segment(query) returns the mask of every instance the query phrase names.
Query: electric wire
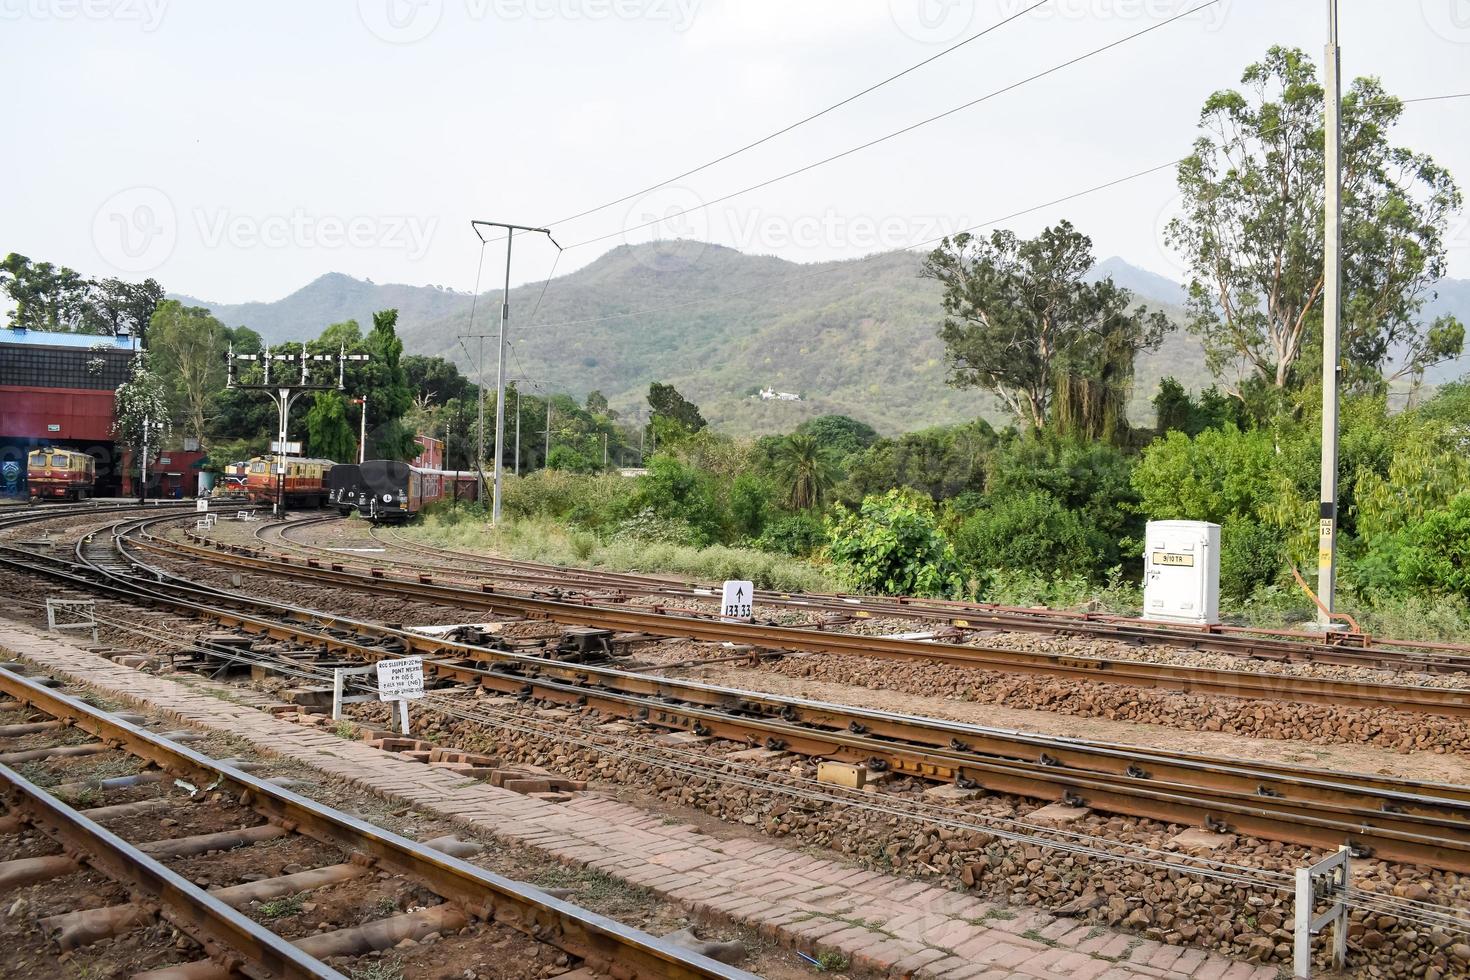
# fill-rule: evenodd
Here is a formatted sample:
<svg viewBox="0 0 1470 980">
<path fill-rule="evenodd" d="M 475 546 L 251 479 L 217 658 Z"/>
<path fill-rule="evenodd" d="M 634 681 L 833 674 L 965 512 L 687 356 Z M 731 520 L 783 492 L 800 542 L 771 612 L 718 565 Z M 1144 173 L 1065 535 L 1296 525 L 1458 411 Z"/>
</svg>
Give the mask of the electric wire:
<svg viewBox="0 0 1470 980">
<path fill-rule="evenodd" d="M 1042 6 L 1050 0 L 1041 0 L 1016 12 L 959 41 L 951 46 L 853 94 L 839 101 L 773 132 L 690 169 L 613 200 L 548 223 L 549 226 L 568 223 L 631 200 L 677 181 L 685 179 L 766 143 L 849 104 L 1003 27 Z"/>
<path fill-rule="evenodd" d="M 1160 29 L 1217 3 L 1222 0 L 1207 0 L 1202 3 L 1184 10 L 1164 20 L 1060 63 L 982 96 L 879 137 L 782 174 L 691 207 L 673 211 L 653 220 L 587 239 L 565 246 L 569 250 L 613 238 L 698 211 L 788 179 L 896 138 L 1060 71 Z"/>
</svg>

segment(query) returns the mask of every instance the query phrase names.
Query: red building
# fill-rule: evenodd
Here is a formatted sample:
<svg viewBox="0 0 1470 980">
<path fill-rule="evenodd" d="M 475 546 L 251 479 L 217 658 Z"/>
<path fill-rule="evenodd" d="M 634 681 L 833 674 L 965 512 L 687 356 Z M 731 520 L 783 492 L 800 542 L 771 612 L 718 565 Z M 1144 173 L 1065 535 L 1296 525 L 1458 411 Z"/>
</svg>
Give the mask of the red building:
<svg viewBox="0 0 1470 980">
<path fill-rule="evenodd" d="M 134 338 L 6 329 L 0 329 L 0 494 L 17 495 L 24 493 L 25 456 L 31 449 L 46 445 L 86 452 L 96 459 L 97 495 L 115 495 L 120 491 L 122 473 L 113 435 L 114 390 L 128 378 L 137 349 Z"/>
<path fill-rule="evenodd" d="M 439 470 L 444 468 L 445 456 L 445 444 L 443 440 L 421 434 L 414 437 L 423 450 L 410 464 L 421 469 L 428 469 Z"/>
</svg>

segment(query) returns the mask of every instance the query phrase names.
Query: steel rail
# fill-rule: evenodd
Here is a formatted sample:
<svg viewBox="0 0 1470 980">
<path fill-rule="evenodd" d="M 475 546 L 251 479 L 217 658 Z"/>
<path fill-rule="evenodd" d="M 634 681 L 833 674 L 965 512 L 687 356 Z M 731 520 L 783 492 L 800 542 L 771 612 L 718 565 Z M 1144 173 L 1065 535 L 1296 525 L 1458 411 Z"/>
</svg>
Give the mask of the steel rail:
<svg viewBox="0 0 1470 980">
<path fill-rule="evenodd" d="M 132 539 L 137 546 L 158 554 L 176 557 L 182 552 L 215 564 L 374 593 L 575 625 L 786 650 L 939 663 L 961 667 L 1242 698 L 1268 698 L 1356 708 L 1382 708 L 1470 718 L 1470 690 L 1363 682 L 1088 657 L 853 634 L 762 624 L 727 623 L 667 610 L 652 611 L 532 597 L 483 586 L 477 590 L 435 582 L 425 574 L 414 580 L 348 571 L 341 562 L 261 556 L 248 547 L 213 542 L 206 545 L 144 537 Z"/>
<path fill-rule="evenodd" d="M 1470 670 L 1470 645 L 1346 634 L 1315 635 L 1297 631 L 1219 624 L 1200 626 L 1154 622 L 1119 615 L 1009 606 L 991 603 L 902 596 L 783 592 L 775 589 L 764 596 L 762 602 L 788 608 L 807 608 L 846 613 L 858 619 L 886 617 L 931 621 L 964 629 L 991 628 L 1029 632 L 1086 634 L 1128 643 L 1164 644 L 1266 660 L 1431 670 Z M 405 540 L 393 533 L 393 545 L 425 556 L 513 570 L 503 578 L 558 587 L 573 581 L 614 587 L 637 594 L 704 599 L 714 594 L 714 586 L 664 577 L 565 567 L 533 561 L 489 557 L 457 549 L 439 548 Z M 301 548 L 310 548 L 282 533 L 281 540 Z M 1432 651 L 1439 660 L 1407 651 Z M 378 527 L 369 532 L 382 542 Z M 319 522 L 342 519 L 328 516 Z"/>
<path fill-rule="evenodd" d="M 743 691 L 610 669 L 565 664 L 462 644 L 226 592 L 178 585 L 170 595 L 150 578 L 147 589 L 106 586 L 124 594 L 169 603 L 242 630 L 305 644 L 370 661 L 412 652 L 449 659 L 430 660 L 428 667 L 435 676 L 503 692 L 593 706 L 614 715 L 644 720 L 658 726 L 776 746 L 811 755 L 889 767 L 905 774 L 1045 799 L 1068 800 L 1100 809 L 1172 822 L 1227 828 L 1251 835 L 1330 849 L 1344 843 L 1386 859 L 1470 871 L 1470 823 L 1466 823 L 1468 788 L 1336 774 L 1276 764 L 1241 766 L 1228 760 L 1047 737 Z M 271 611 L 297 620 L 289 622 L 181 598 L 179 593 Z M 49 574 L 79 578 L 54 569 Z"/>
<path fill-rule="evenodd" d="M 511 927 L 578 957 L 600 972 L 632 977 L 716 978 L 753 980 L 753 975 L 558 899 L 534 887 L 504 877 L 325 806 L 123 720 L 12 671 L 0 670 L 0 692 L 114 745 L 178 777 L 221 788 L 281 826 L 340 849 L 375 868 L 416 880 L 473 916 Z M 228 920 L 238 928 L 239 920 L 256 927 L 249 937 L 229 938 L 228 947 L 246 954 L 248 965 L 267 967 L 258 976 L 341 976 L 297 950 L 295 955 L 317 972 L 289 969 L 275 974 L 276 958 L 295 948 L 160 866 L 160 871 L 187 886 L 182 896 L 200 905 L 184 920 L 206 926 L 229 913 Z M 70 832 L 65 842 L 84 855 L 131 847 L 104 829 L 88 821 Z M 111 865 L 101 870 L 118 880 L 132 881 L 116 875 Z M 0 765 L 0 776 L 14 773 Z M 56 801 L 51 809 L 70 809 Z"/>
<path fill-rule="evenodd" d="M 943 599 L 770 591 L 763 594 L 762 604 L 787 609 L 841 613 L 856 619 L 893 617 L 970 630 L 985 628 L 1048 634 L 1081 634 L 1128 644 L 1163 645 L 1281 663 L 1312 663 L 1441 673 L 1470 671 L 1470 647 L 1453 644 L 1397 640 L 1350 634 L 1309 635 L 1296 631 L 1261 629 L 1228 625 L 1194 626 L 1153 622 L 1110 614 L 1080 613 Z M 604 589 L 600 601 L 617 602 L 633 595 L 685 599 L 716 599 L 715 587 L 673 578 L 568 567 L 518 559 L 497 558 L 406 541 L 398 533 L 386 540 L 377 526 L 369 531 L 374 539 L 435 562 L 434 571 L 451 561 L 474 574 L 563 594 L 567 589 Z M 340 563 L 372 567 L 376 564 L 424 569 L 424 562 L 384 555 L 371 560 L 339 553 L 332 549 L 292 540 L 289 530 L 344 520 L 336 515 L 267 524 L 253 534 L 257 540 L 306 554 L 333 554 Z M 277 531 L 274 543 L 264 532 Z M 686 609 L 684 615 L 702 615 Z"/>
<path fill-rule="evenodd" d="M 260 980 L 348 980 L 345 976 L 276 935 L 73 808 L 50 795 L 6 765 L 0 763 L 0 792 L 9 808 L 87 865 L 126 887 L 136 897 L 145 896 L 159 905 L 159 914 L 205 949 L 209 956 Z M 10 671 L 0 671 L 0 688 L 8 688 L 15 675 Z"/>
</svg>

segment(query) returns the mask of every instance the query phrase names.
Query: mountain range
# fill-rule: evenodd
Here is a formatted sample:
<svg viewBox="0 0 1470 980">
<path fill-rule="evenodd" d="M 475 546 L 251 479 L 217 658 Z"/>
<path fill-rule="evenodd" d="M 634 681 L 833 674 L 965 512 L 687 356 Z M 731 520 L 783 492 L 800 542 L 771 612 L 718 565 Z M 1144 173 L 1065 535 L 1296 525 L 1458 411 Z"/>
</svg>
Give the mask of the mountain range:
<svg viewBox="0 0 1470 980">
<path fill-rule="evenodd" d="M 506 375 L 579 396 L 599 389 L 620 412 L 638 412 L 651 381 L 670 382 L 700 406 L 709 422 L 727 432 L 787 432 L 806 417 L 845 413 L 892 433 L 983 416 L 1001 422 L 1006 417 L 990 395 L 946 386 L 944 348 L 935 331 L 941 315 L 938 284 L 918 277 L 922 256 L 912 252 L 885 252 L 854 260 L 800 264 L 692 240 L 619 246 L 574 273 L 510 290 L 512 349 Z M 480 295 L 471 329 L 471 294 L 438 287 L 375 283 L 332 272 L 278 301 L 222 305 L 178 294 L 171 298 L 210 308 L 225 324 L 250 326 L 271 343 L 314 336 L 329 324 L 353 318 L 366 327 L 373 311 L 396 307 L 406 351 L 450 358 L 474 381 L 479 345 L 459 335 L 497 330 L 501 292 Z M 1149 402 L 1161 377 L 1172 375 L 1194 391 L 1211 383 L 1198 340 L 1176 329 L 1157 351 L 1139 358 L 1130 414 L 1140 425 L 1153 423 Z M 1092 277 L 1110 276 L 1147 305 L 1182 323 L 1184 286 L 1114 257 L 1096 264 Z M 1453 313 L 1470 324 L 1470 280 L 1443 280 L 1425 314 Z M 1428 380 L 1441 383 L 1470 371 L 1470 354 L 1433 372 Z M 762 387 L 798 394 L 801 400 L 762 400 L 756 394 Z M 486 345 L 485 378 L 494 384 L 494 341 Z"/>
</svg>

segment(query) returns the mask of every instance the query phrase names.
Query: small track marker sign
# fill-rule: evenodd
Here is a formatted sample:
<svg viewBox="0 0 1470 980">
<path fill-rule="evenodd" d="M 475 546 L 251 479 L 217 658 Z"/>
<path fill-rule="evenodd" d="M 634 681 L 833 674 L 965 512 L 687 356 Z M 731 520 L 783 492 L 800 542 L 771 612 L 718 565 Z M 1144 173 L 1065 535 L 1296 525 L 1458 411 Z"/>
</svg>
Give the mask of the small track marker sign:
<svg viewBox="0 0 1470 980">
<path fill-rule="evenodd" d="M 425 695 L 422 657 L 404 657 L 379 660 L 376 665 L 379 696 L 379 701 L 411 700 L 421 698 Z"/>
<path fill-rule="evenodd" d="M 720 616 L 725 619 L 748 620 L 753 616 L 753 582 L 729 580 L 724 582 L 723 586 Z"/>
</svg>

